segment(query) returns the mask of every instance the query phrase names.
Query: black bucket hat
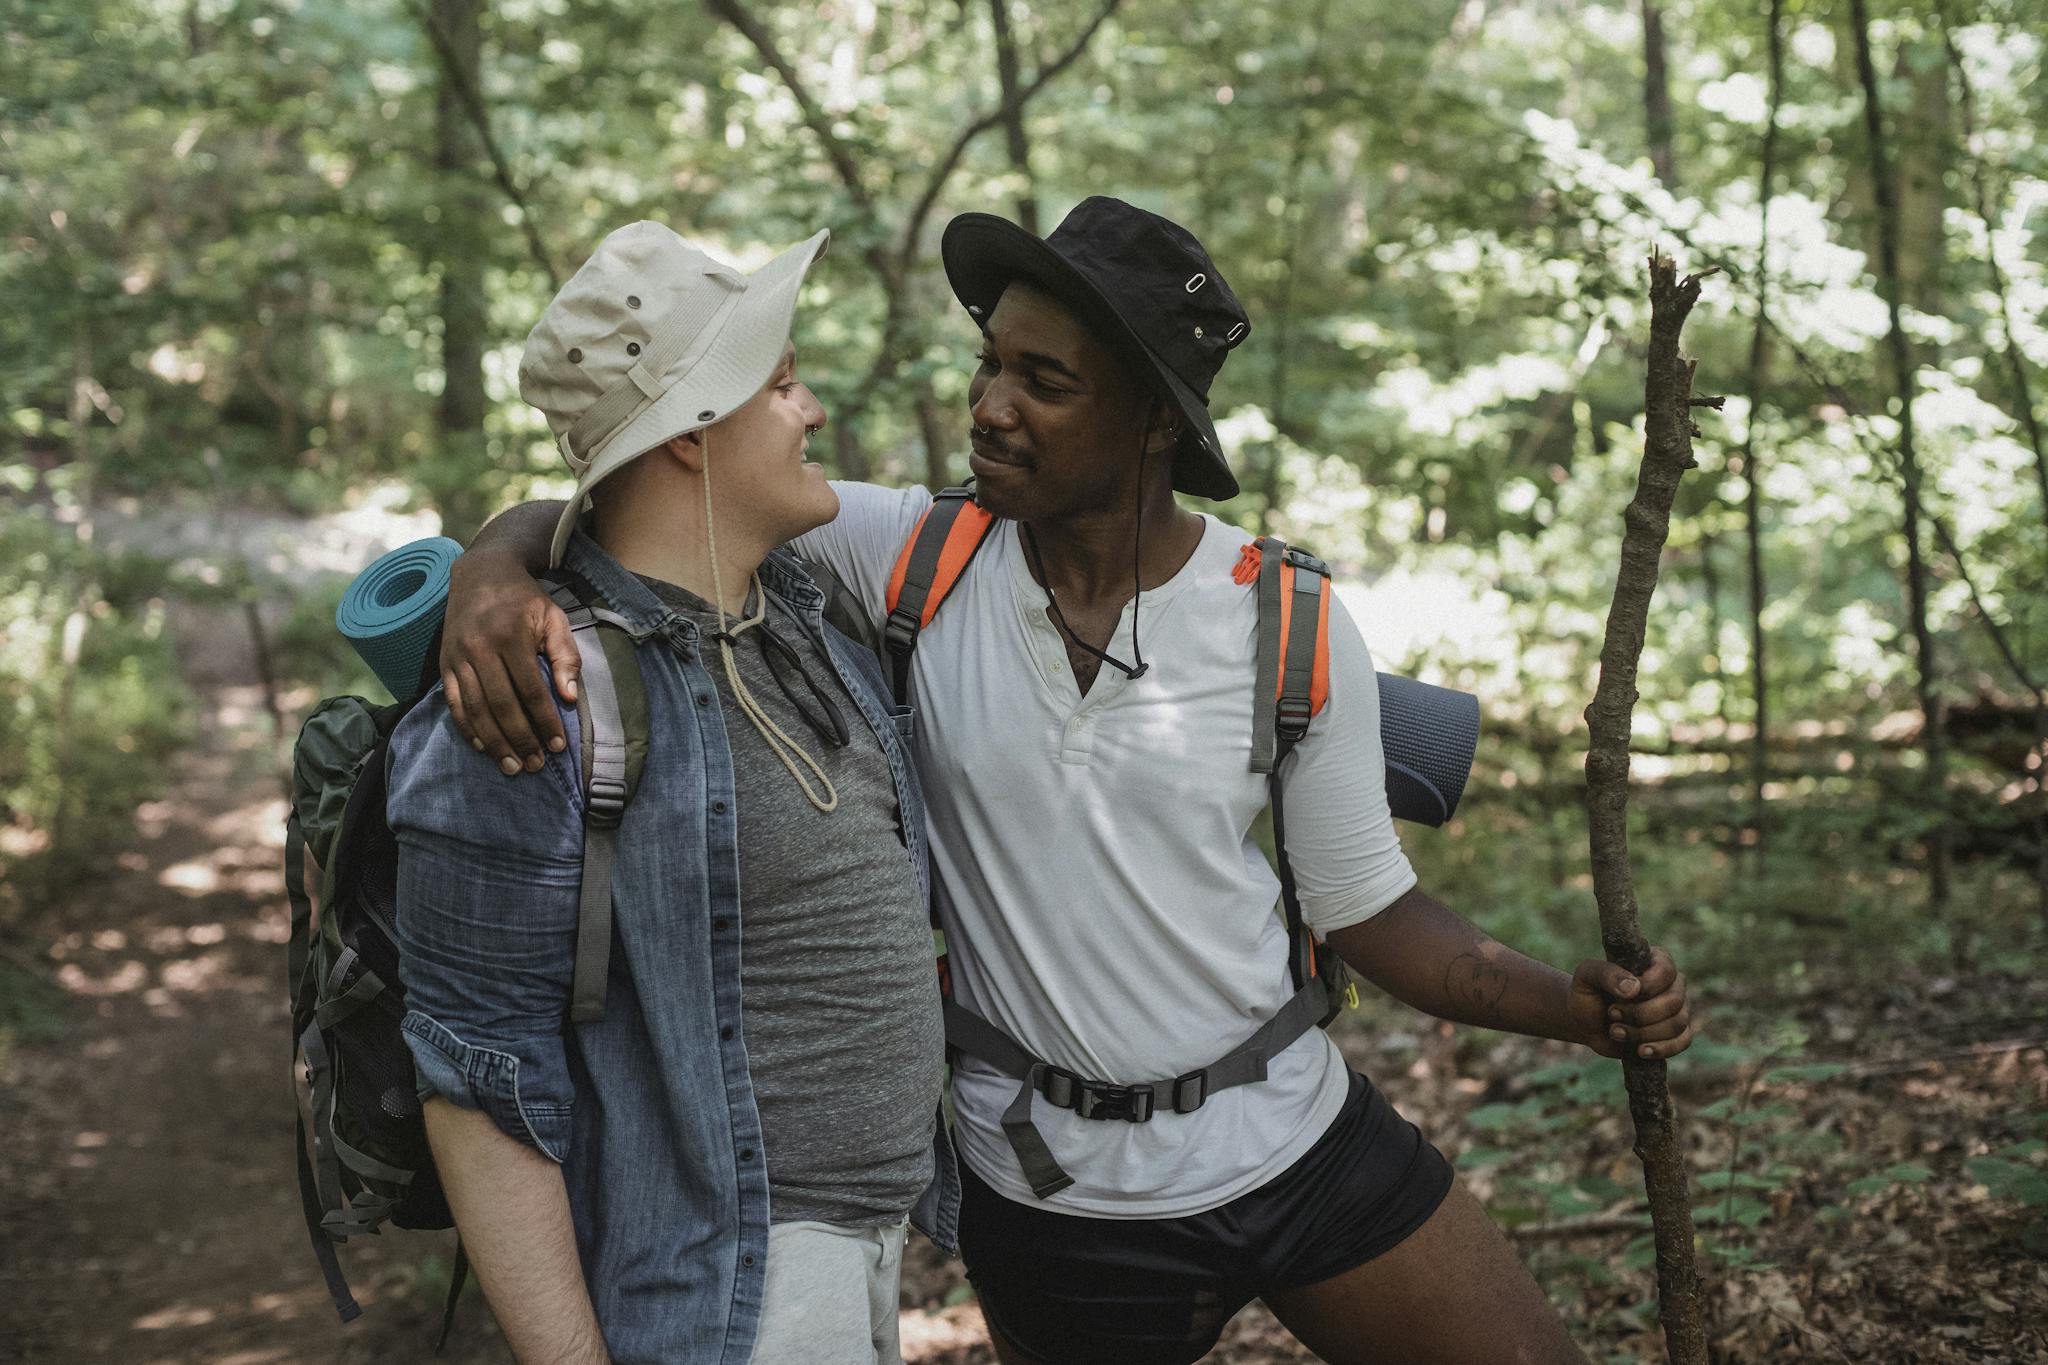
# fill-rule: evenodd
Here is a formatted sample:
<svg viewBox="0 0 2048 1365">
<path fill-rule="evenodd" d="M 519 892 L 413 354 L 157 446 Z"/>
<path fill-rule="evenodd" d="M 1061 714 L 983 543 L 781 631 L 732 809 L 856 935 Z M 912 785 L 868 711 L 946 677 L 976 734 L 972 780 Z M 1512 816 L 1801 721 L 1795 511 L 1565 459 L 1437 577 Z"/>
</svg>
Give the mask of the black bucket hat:
<svg viewBox="0 0 2048 1365">
<path fill-rule="evenodd" d="M 1207 402 L 1210 384 L 1230 352 L 1250 334 L 1249 319 L 1213 261 L 1192 234 L 1172 221 L 1110 197 L 1096 196 L 1083 201 L 1044 240 L 1000 216 L 972 212 L 952 219 L 942 236 L 941 255 L 952 289 L 979 326 L 986 326 L 1004 289 L 1020 278 L 1039 286 L 1076 313 L 1161 390 L 1184 417 L 1184 429 L 1173 457 L 1173 488 L 1217 501 L 1234 497 L 1240 489 L 1222 454 Z"/>
</svg>

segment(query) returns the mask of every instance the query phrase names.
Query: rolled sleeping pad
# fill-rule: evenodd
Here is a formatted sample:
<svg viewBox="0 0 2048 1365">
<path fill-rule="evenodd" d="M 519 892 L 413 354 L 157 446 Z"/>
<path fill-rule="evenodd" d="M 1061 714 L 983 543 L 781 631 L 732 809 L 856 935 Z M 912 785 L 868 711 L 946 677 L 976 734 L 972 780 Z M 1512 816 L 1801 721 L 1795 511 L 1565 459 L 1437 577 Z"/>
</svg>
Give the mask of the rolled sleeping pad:
<svg viewBox="0 0 2048 1365">
<path fill-rule="evenodd" d="M 428 680 L 428 655 L 438 635 L 449 589 L 451 566 L 464 547 L 450 537 L 435 537 L 409 543 L 379 557 L 352 580 L 336 611 L 336 626 L 397 700 L 408 700 L 420 694 Z"/>
<path fill-rule="evenodd" d="M 1382 736 L 1386 767 L 1386 792 L 1393 817 L 1433 827 L 1446 823 L 1457 808 L 1474 762 L 1480 726 L 1479 703 L 1474 695 L 1380 672 L 1378 676 Z"/>
</svg>

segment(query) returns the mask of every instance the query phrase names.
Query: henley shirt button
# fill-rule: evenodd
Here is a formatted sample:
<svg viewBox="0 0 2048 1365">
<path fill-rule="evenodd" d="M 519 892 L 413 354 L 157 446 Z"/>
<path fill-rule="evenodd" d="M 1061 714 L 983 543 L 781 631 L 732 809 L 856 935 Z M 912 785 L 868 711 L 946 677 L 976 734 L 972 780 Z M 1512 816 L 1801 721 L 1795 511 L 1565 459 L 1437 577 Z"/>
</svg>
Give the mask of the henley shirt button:
<svg viewBox="0 0 2048 1365">
<path fill-rule="evenodd" d="M 710 701 L 710 697 L 708 693 L 700 693 L 696 694 L 696 700 L 698 705 L 703 706 L 709 705 Z"/>
<path fill-rule="evenodd" d="M 714 919 L 712 925 L 714 931 L 721 932 L 726 930 L 729 922 L 727 918 L 722 916 Z"/>
<path fill-rule="evenodd" d="M 723 814 L 727 808 L 727 803 L 723 800 L 717 800 L 712 803 L 712 809 L 714 813 Z"/>
<path fill-rule="evenodd" d="M 730 1026 L 721 1027 L 720 1034 L 722 1040 L 730 1041 L 734 1036 L 734 1029 Z"/>
<path fill-rule="evenodd" d="M 745 1148 L 740 1151 L 739 1155 L 741 1162 L 751 1162 L 754 1158 L 755 1152 L 750 1148 Z"/>
<path fill-rule="evenodd" d="M 751 1254 L 745 1254 L 742 1258 L 742 1264 L 747 1267 L 751 1268 L 755 1263 L 756 1257 Z"/>
</svg>

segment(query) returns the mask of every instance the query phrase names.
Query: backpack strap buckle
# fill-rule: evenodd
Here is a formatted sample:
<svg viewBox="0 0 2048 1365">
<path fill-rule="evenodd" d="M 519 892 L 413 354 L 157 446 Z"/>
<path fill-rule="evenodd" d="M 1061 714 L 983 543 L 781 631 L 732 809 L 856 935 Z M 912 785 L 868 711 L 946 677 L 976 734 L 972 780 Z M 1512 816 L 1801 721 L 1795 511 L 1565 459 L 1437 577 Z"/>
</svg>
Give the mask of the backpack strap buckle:
<svg viewBox="0 0 2048 1365">
<path fill-rule="evenodd" d="M 1152 1087 L 1145 1085 L 1134 1086 L 1084 1083 L 1078 1089 L 1078 1101 L 1074 1111 L 1083 1119 L 1108 1120 L 1122 1119 L 1132 1123 L 1144 1123 L 1152 1117 L 1155 1101 Z"/>
<path fill-rule="evenodd" d="M 893 654 L 906 655 L 913 649 L 920 627 L 918 613 L 900 606 L 889 613 L 885 623 L 883 634 L 885 647 Z"/>
<path fill-rule="evenodd" d="M 1290 742 L 1297 742 L 1305 736 L 1309 729 L 1313 714 L 1311 699 L 1307 695 L 1289 694 L 1279 697 L 1277 704 L 1276 729 L 1281 737 Z"/>
<path fill-rule="evenodd" d="M 1205 1103 L 1209 1093 L 1209 1077 L 1207 1067 L 1177 1076 L 1171 1083 L 1171 1095 L 1174 1112 L 1181 1114 L 1193 1113 Z"/>
<path fill-rule="evenodd" d="M 594 773 L 591 777 L 586 797 L 586 821 L 603 829 L 619 826 L 627 802 L 628 792 L 626 781 L 608 774 Z"/>
</svg>

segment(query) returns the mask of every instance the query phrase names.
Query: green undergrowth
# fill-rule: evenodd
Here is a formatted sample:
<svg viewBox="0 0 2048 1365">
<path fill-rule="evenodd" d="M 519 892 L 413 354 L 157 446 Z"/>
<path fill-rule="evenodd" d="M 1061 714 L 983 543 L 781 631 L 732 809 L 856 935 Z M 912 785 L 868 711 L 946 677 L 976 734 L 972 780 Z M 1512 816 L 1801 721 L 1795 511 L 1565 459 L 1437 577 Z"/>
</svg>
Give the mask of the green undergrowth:
<svg viewBox="0 0 2048 1365">
<path fill-rule="evenodd" d="M 194 733 L 194 699 L 179 673 L 168 632 L 163 567 L 153 561 L 94 553 L 65 528 L 32 514 L 0 513 L 0 561 L 17 569 L 0 592 L 0 819 L 6 827 L 0 851 L 0 927 L 92 873 L 125 829 L 136 805 L 162 789 L 170 756 Z"/>
</svg>

